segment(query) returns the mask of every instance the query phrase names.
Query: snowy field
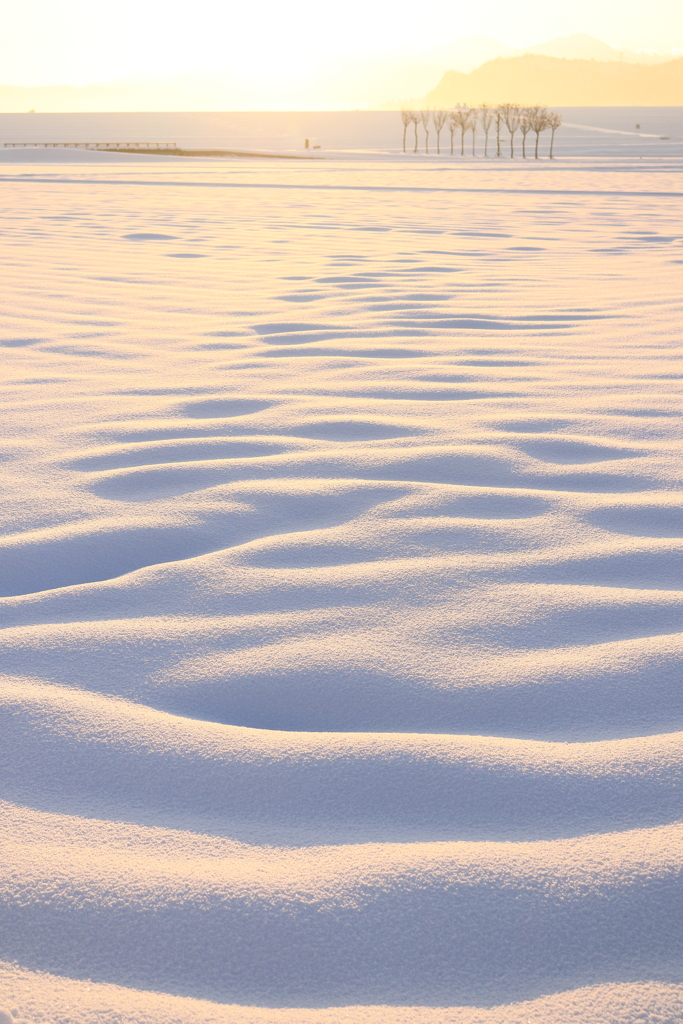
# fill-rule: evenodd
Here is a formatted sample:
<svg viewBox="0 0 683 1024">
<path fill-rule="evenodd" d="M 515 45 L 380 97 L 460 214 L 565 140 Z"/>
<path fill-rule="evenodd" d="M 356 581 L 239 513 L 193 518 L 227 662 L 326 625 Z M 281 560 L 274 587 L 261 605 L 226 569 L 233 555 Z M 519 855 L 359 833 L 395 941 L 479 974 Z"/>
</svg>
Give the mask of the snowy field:
<svg viewBox="0 0 683 1024">
<path fill-rule="evenodd" d="M 277 112 L 241 112 L 119 113 L 0 113 L 0 161 L 55 159 L 50 154 L 5 152 L 5 142 L 170 142 L 187 149 L 218 148 L 305 155 L 305 138 L 309 138 L 310 147 L 320 146 L 320 155 L 340 158 L 396 156 L 402 151 L 402 125 L 399 111 Z M 558 157 L 605 157 L 670 159 L 683 157 L 683 107 L 630 107 L 584 108 L 558 108 L 564 123 L 556 135 L 554 154 Z M 441 135 L 441 163 L 450 162 L 450 134 L 445 128 Z M 479 127 L 475 145 L 475 155 L 483 158 L 485 137 Z M 544 159 L 548 155 L 550 132 L 541 134 L 540 153 Z M 407 140 L 408 158 L 413 162 L 414 135 L 411 127 Z M 430 130 L 430 157 L 437 159 L 434 126 Z M 424 157 L 425 141 L 422 127 L 419 131 L 419 152 Z M 454 145 L 456 156 L 461 151 L 457 132 Z M 471 156 L 471 135 L 467 135 L 467 154 Z M 522 153 L 519 133 L 516 138 L 517 154 Z M 489 156 L 496 153 L 492 134 Z M 503 131 L 505 155 L 508 151 Z"/>
<path fill-rule="evenodd" d="M 682 760 L 683 748 L 683 352 L 683 184 L 677 160 L 576 157 L 551 162 L 447 165 L 428 160 L 224 161 L 99 156 L 43 162 L 2 164 L 2 432 L 0 730 L 0 1003 L 15 1019 L 63 1024 L 637 1024 L 683 1020 Z"/>
</svg>

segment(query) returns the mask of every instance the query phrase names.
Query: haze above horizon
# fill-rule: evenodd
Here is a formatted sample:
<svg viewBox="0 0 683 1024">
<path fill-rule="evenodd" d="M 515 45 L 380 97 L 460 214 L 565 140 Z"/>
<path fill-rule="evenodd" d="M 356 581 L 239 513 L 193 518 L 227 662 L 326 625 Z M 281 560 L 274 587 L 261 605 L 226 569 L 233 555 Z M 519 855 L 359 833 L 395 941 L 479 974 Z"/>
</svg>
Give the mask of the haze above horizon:
<svg viewBox="0 0 683 1024">
<path fill-rule="evenodd" d="M 625 52 L 625 59 L 634 59 L 633 51 L 676 55 L 683 50 L 683 7 L 678 0 L 577 1 L 568 9 L 550 8 L 537 0 L 522 0 L 514 8 L 500 0 L 489 0 L 470 8 L 455 7 L 444 0 L 425 0 L 418 13 L 404 0 L 394 3 L 349 1 L 342 14 L 307 0 L 295 0 L 286 7 L 268 0 L 262 5 L 231 7 L 216 0 L 198 0 L 191 6 L 178 0 L 121 0 L 116 7 L 86 0 L 63 0 L 57 5 L 46 0 L 28 0 L 22 5 L 0 0 L 4 31 L 0 40 L 1 84 L 11 86 L 85 86 L 130 80 L 145 83 L 184 79 L 222 87 L 224 97 L 243 95 L 245 105 L 280 108 L 288 103 L 299 107 L 326 94 L 329 103 L 337 104 L 342 96 L 351 107 L 417 95 L 435 86 L 435 75 L 447 70 L 470 70 L 490 58 L 534 50 L 546 53 L 549 40 L 580 34 L 591 37 L 597 59 L 601 45 Z M 404 68 L 404 92 L 396 94 Z M 556 52 L 556 56 L 584 56 L 580 53 Z"/>
<path fill-rule="evenodd" d="M 407 106 L 433 105 L 434 90 L 454 72 L 467 74 L 480 69 L 506 79 L 513 71 L 506 59 L 498 69 L 496 58 L 512 58 L 530 54 L 556 58 L 555 78 L 564 78 L 557 57 L 572 62 L 594 60 L 596 72 L 612 63 L 642 67 L 665 63 L 681 54 L 617 49 L 589 35 L 578 33 L 526 47 L 512 48 L 489 36 L 473 35 L 428 50 L 408 49 L 380 56 L 331 61 L 324 67 L 312 68 L 294 80 L 283 77 L 275 86 L 247 69 L 195 68 L 178 75 L 151 79 L 129 78 L 110 83 L 81 86 L 65 85 L 19 86 L 0 83 L 0 111 L 13 113 L 35 108 L 43 112 L 74 111 L 104 111 L 331 110 L 396 109 Z M 629 74 L 621 82 L 631 105 L 678 102 L 666 88 L 642 85 L 643 100 L 639 102 Z M 553 75 L 546 69 L 547 82 L 534 80 L 534 90 L 564 97 L 552 101 L 561 106 L 582 104 L 574 87 L 557 90 Z M 598 82 L 592 79 L 597 105 L 613 102 Z"/>
</svg>

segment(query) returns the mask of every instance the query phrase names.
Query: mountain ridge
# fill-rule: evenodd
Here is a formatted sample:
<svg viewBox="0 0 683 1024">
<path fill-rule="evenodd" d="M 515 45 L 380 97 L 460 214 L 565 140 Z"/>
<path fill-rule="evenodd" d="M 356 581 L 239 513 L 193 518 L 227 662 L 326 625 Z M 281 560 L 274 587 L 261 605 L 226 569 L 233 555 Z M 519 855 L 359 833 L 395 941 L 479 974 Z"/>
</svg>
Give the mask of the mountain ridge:
<svg viewBox="0 0 683 1024">
<path fill-rule="evenodd" d="M 42 112 L 96 112 L 173 111 L 398 109 L 419 104 L 447 72 L 469 73 L 497 58 L 511 59 L 531 53 L 566 59 L 589 59 L 646 66 L 670 62 L 675 56 L 618 49 L 591 36 L 577 33 L 516 50 L 487 35 L 470 35 L 425 49 L 412 48 L 334 61 L 310 68 L 307 74 L 296 82 L 278 82 L 276 94 L 257 73 L 240 75 L 223 67 L 204 67 L 185 70 L 167 79 L 149 79 L 142 75 L 116 81 L 79 86 L 69 85 L 0 85 L 0 112 L 25 112 L 34 108 Z"/>
<path fill-rule="evenodd" d="M 683 58 L 677 58 L 662 64 L 648 65 L 623 62 L 572 59 L 535 54 L 525 54 L 521 56 L 492 59 L 470 73 L 447 71 L 435 88 L 424 97 L 422 103 L 427 106 L 451 107 L 459 103 L 478 105 L 484 103 L 495 104 L 514 101 L 524 105 L 539 103 L 558 106 L 683 106 Z"/>
</svg>

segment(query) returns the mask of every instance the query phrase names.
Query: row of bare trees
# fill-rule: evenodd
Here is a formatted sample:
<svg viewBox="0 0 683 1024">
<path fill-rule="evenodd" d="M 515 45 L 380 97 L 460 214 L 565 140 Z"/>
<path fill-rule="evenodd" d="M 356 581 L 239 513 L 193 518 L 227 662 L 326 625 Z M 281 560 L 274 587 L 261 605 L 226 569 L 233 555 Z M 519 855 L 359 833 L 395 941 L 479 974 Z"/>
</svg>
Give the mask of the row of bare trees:
<svg viewBox="0 0 683 1024">
<path fill-rule="evenodd" d="M 465 141 L 467 133 L 471 133 L 471 154 L 476 157 L 476 136 L 478 125 L 484 132 L 484 156 L 488 156 L 489 138 L 494 133 L 496 144 L 496 157 L 502 157 L 503 129 L 507 131 L 511 158 L 515 155 L 515 136 L 519 131 L 522 142 L 522 157 L 527 158 L 527 136 L 535 136 L 533 150 L 535 159 L 539 159 L 539 145 L 541 133 L 549 129 L 551 133 L 549 156 L 552 160 L 555 133 L 562 123 L 561 116 L 543 106 L 522 106 L 515 104 L 502 104 L 494 107 L 483 103 L 479 108 L 460 104 L 450 110 L 413 110 L 403 109 L 401 113 L 403 128 L 403 152 L 406 152 L 407 133 L 410 126 L 414 128 L 414 153 L 418 152 L 418 126 L 422 125 L 425 135 L 425 152 L 429 153 L 430 125 L 435 130 L 437 154 L 441 153 L 441 134 L 446 126 L 450 134 L 450 154 L 454 155 L 455 137 L 460 134 L 460 155 L 465 156 Z"/>
</svg>

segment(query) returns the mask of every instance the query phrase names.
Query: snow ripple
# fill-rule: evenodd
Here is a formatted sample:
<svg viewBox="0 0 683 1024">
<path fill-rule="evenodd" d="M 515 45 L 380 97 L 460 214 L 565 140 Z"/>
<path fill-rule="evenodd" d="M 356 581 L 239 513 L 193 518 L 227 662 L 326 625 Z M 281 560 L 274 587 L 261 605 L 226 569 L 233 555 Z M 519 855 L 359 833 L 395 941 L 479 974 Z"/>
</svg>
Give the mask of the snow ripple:
<svg viewBox="0 0 683 1024">
<path fill-rule="evenodd" d="M 21 1015 L 58 1012 L 85 1024 L 124 1006 L 131 1021 L 364 1021 L 457 1022 L 679 1020 L 683 987 L 680 919 L 683 601 L 683 504 L 679 282 L 666 246 L 642 245 L 643 232 L 669 243 L 679 235 L 681 192 L 653 192 L 645 169 L 536 169 L 531 193 L 520 168 L 482 169 L 482 189 L 461 192 L 435 183 L 430 166 L 327 163 L 284 167 L 205 163 L 69 167 L 56 176 L 4 175 L 8 199 L 24 216 L 6 226 L 2 471 L 6 498 L 0 520 L 1 730 L 0 1000 Z"/>
</svg>

